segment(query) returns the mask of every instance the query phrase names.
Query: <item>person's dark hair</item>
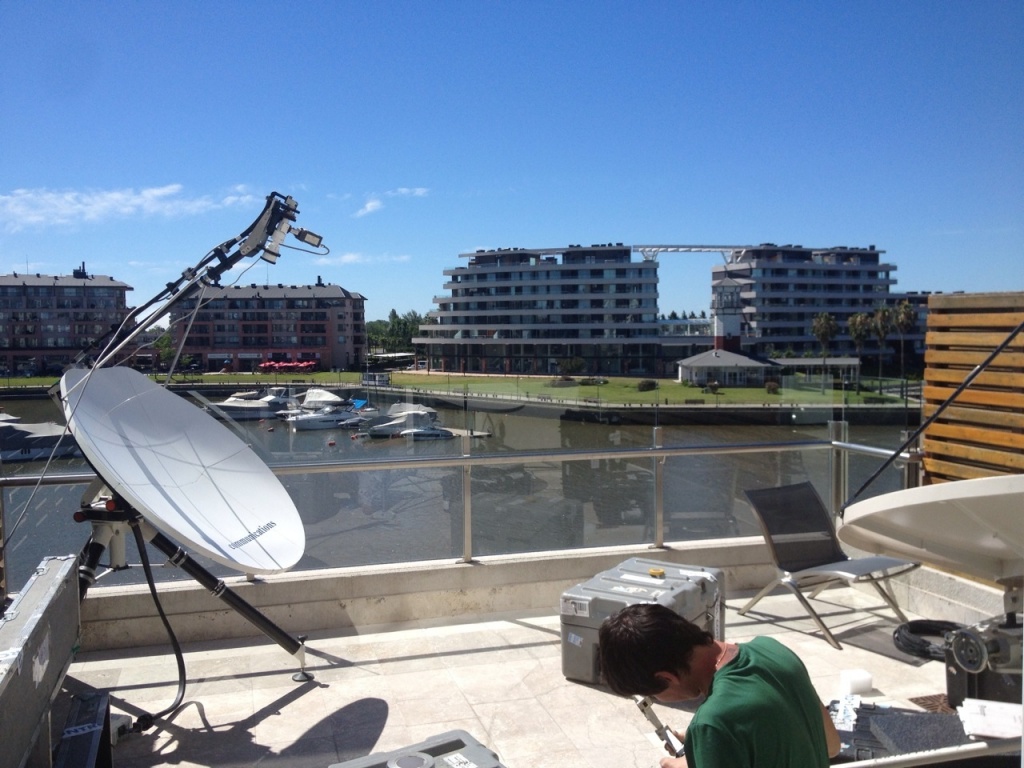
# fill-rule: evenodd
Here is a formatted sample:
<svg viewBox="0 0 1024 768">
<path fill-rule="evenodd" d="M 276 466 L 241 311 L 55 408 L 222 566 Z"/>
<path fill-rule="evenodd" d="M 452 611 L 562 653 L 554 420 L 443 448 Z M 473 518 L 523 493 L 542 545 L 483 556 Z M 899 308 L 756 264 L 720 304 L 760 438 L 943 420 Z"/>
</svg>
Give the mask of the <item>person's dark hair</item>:
<svg viewBox="0 0 1024 768">
<path fill-rule="evenodd" d="M 661 692 L 666 686 L 666 682 L 654 676 L 659 672 L 688 673 L 694 647 L 714 643 L 714 636 L 661 604 L 638 604 L 626 607 L 603 622 L 599 630 L 598 649 L 600 667 L 605 681 L 615 693 L 625 696 L 639 695 L 650 696 Z"/>
</svg>

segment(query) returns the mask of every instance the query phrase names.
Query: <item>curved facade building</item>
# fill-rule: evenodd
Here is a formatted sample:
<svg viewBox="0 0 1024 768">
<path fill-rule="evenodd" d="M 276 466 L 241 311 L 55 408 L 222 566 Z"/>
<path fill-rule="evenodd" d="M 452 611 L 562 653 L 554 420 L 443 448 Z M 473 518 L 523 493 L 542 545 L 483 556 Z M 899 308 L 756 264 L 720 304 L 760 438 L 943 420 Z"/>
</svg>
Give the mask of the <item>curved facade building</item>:
<svg viewBox="0 0 1024 768">
<path fill-rule="evenodd" d="M 620 243 L 547 249 L 500 249 L 461 254 L 468 265 L 445 270 L 447 295 L 433 298 L 437 306 L 413 342 L 423 351 L 432 369 L 463 373 L 526 374 L 556 374 L 567 371 L 594 375 L 652 374 L 660 351 L 658 313 L 658 262 L 652 258 L 633 259 L 633 249 Z"/>
</svg>

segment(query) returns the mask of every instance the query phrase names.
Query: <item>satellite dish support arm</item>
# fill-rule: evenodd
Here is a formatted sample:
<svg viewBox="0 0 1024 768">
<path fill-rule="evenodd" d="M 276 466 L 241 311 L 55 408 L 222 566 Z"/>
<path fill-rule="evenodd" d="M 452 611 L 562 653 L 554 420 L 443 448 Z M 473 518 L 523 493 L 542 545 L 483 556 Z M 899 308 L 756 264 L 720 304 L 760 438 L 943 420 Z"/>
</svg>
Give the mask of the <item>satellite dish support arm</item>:
<svg viewBox="0 0 1024 768">
<path fill-rule="evenodd" d="M 80 522 L 88 520 L 92 526 L 92 534 L 84 547 L 80 558 L 79 577 L 80 599 L 84 599 L 87 591 L 96 581 L 96 569 L 105 550 L 109 547 L 111 567 L 116 570 L 128 567 L 125 556 L 125 535 L 130 525 L 137 525 L 143 538 L 168 557 L 170 563 L 181 569 L 299 661 L 299 671 L 292 676 L 297 683 L 312 680 L 312 675 L 305 670 L 305 636 L 293 637 L 263 614 L 200 564 L 183 549 L 153 527 L 134 509 L 118 496 L 115 509 L 108 511 L 105 500 L 83 505 L 75 517 Z"/>
<path fill-rule="evenodd" d="M 140 524 L 140 528 L 147 541 L 167 556 L 170 563 L 180 568 L 203 586 L 210 590 L 211 594 L 223 601 L 299 661 L 301 671 L 292 678 L 298 680 L 298 676 L 302 674 L 304 680 L 312 679 L 305 671 L 305 654 L 304 637 L 294 638 L 278 626 L 195 560 L 183 549 L 143 520 Z"/>
<path fill-rule="evenodd" d="M 262 258 L 271 263 L 276 263 L 283 242 L 298 214 L 297 201 L 273 191 L 268 197 L 264 209 L 254 222 L 235 238 L 229 239 L 212 250 L 195 266 L 184 270 L 181 277 L 143 305 L 132 311 L 117 331 L 111 331 L 93 347 L 98 346 L 111 334 L 115 337 L 103 350 L 93 367 L 101 367 L 111 361 L 115 355 L 129 345 L 158 319 L 166 315 L 170 308 L 189 295 L 198 284 L 217 285 L 223 273 L 235 266 L 241 259 L 260 253 Z M 303 230 L 296 230 L 296 234 L 305 242 L 318 237 Z M 164 303 L 150 312 L 143 320 L 132 326 L 135 320 L 160 302 Z M 81 363 L 87 355 L 88 350 L 81 352 L 75 363 Z"/>
</svg>

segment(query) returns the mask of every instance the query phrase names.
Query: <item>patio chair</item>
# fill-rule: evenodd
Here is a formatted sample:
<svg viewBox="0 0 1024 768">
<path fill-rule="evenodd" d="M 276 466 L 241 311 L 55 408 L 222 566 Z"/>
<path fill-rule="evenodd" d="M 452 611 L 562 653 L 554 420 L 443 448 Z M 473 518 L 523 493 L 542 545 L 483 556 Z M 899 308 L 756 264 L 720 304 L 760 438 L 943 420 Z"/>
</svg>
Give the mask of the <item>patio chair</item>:
<svg viewBox="0 0 1024 768">
<path fill-rule="evenodd" d="M 778 575 L 738 612 L 743 616 L 764 597 L 780 586 L 789 589 L 798 599 L 832 646 L 842 648 L 803 593 L 809 589 L 809 598 L 814 599 L 826 588 L 840 582 L 847 584 L 870 583 L 903 624 L 909 620 L 880 583 L 919 567 L 919 563 L 883 556 L 848 557 L 841 549 L 831 517 L 811 483 L 805 482 L 799 484 L 745 491 L 766 540 Z"/>
</svg>

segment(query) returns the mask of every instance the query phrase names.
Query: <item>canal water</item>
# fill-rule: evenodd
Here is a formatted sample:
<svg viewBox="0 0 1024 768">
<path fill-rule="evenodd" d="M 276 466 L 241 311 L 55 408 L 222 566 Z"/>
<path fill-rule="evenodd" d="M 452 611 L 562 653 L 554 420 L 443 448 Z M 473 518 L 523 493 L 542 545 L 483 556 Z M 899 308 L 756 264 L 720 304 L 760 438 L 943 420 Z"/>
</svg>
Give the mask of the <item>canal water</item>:
<svg viewBox="0 0 1024 768">
<path fill-rule="evenodd" d="M 306 553 L 296 568 L 300 570 L 420 560 L 461 558 L 464 554 L 463 487 L 460 467 L 374 469 L 373 462 L 462 455 L 462 441 L 354 440 L 352 432 L 340 429 L 295 432 L 284 422 L 271 420 L 229 424 L 271 467 L 299 461 L 362 464 L 357 472 L 293 474 L 281 477 L 302 516 L 307 536 Z M 471 486 L 472 556 L 550 549 L 645 543 L 653 540 L 654 460 L 587 460 L 559 462 L 527 460 L 500 466 L 473 468 Z M 827 488 L 829 452 L 822 450 L 672 457 L 665 463 L 665 539 L 680 541 L 758 534 L 743 497 L 743 490 L 811 479 L 822 493 Z M 441 421 L 447 427 L 487 434 L 472 440 L 472 454 L 514 456 L 527 452 L 652 447 L 656 438 L 651 425 L 613 423 L 561 408 L 527 409 L 508 402 L 473 411 L 467 407 L 438 408 Z M 7 591 L 17 591 L 44 556 L 77 553 L 90 535 L 87 525 L 72 521 L 86 486 L 9 490 L 4 498 Z M 659 438 L 663 446 L 722 446 L 826 440 L 828 428 L 823 423 L 761 426 L 661 426 Z M 903 442 L 901 427 L 850 426 L 849 441 L 894 451 Z M 62 421 L 56 406 L 49 400 L 4 401 L 4 410 L 26 422 Z M 71 458 L 46 467 L 41 461 L 3 465 L 4 476 L 88 470 L 85 460 Z M 129 569 L 107 574 L 100 583 L 139 583 L 145 578 L 133 545 L 128 546 Z M 874 457 L 850 456 L 850 487 L 855 490 L 883 461 Z M 164 562 L 163 554 L 150 550 L 158 581 L 190 578 Z M 899 488 L 899 472 L 890 468 L 870 490 L 869 496 Z M 201 557 L 196 558 L 219 576 L 233 573 Z"/>
</svg>

